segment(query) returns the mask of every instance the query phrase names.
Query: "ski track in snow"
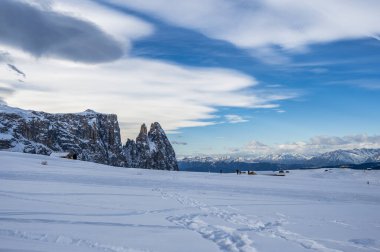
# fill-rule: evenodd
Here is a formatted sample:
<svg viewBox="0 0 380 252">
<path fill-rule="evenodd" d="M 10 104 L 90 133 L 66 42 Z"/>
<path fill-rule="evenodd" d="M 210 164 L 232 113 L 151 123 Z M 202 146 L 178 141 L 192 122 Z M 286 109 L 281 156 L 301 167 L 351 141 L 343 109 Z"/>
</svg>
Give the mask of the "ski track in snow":
<svg viewBox="0 0 380 252">
<path fill-rule="evenodd" d="M 375 246 L 377 245 L 366 244 L 368 243 L 368 240 L 371 241 L 373 241 L 370 239 L 365 239 L 360 240 L 354 239 L 347 242 L 345 241 L 340 241 L 329 239 L 321 239 L 321 241 L 334 243 L 340 245 L 354 248 L 355 249 L 369 249 L 373 251 L 380 251 L 380 248 L 376 248 Z M 364 242 L 359 242 L 362 241 Z"/>
<path fill-rule="evenodd" d="M 253 231 L 260 235 L 277 238 L 296 243 L 304 248 L 321 252 L 344 252 L 340 250 L 329 248 L 314 240 L 284 229 L 282 225 L 287 222 L 284 215 L 280 213 L 277 214 L 278 218 L 276 221 L 264 223 L 260 220 L 253 221 L 252 219 L 240 214 L 232 212 L 212 206 L 209 206 L 191 198 L 178 193 L 173 193 L 167 192 L 160 188 L 156 188 L 152 190 L 159 192 L 164 200 L 173 199 L 184 205 L 192 207 L 201 210 L 202 214 L 196 214 L 177 216 L 171 216 L 166 218 L 171 222 L 198 233 L 204 238 L 215 242 L 221 250 L 235 252 L 253 252 L 257 251 L 253 246 L 253 242 L 245 232 Z M 225 222 L 231 224 L 236 227 L 216 225 L 213 225 L 205 221 L 209 216 L 219 218 Z"/>
<path fill-rule="evenodd" d="M 197 214 L 192 215 L 185 215 L 178 217 L 168 217 L 167 219 L 175 224 L 183 226 L 187 228 L 200 234 L 204 238 L 210 240 L 214 242 L 219 246 L 221 250 L 225 251 L 238 252 L 255 252 L 256 250 L 250 245 L 253 243 L 246 234 L 241 234 L 234 229 L 229 227 L 218 225 L 212 225 L 200 219 L 201 215 Z M 207 218 L 207 215 L 203 216 Z"/>
<path fill-rule="evenodd" d="M 0 236 L 21 239 L 26 240 L 43 242 L 50 243 L 63 244 L 81 247 L 85 247 L 101 251 L 108 252 L 149 252 L 146 250 L 141 250 L 119 246 L 103 244 L 85 239 L 75 238 L 64 235 L 54 235 L 43 233 L 35 233 L 27 232 L 16 230 L 4 229 L 0 229 Z"/>
</svg>

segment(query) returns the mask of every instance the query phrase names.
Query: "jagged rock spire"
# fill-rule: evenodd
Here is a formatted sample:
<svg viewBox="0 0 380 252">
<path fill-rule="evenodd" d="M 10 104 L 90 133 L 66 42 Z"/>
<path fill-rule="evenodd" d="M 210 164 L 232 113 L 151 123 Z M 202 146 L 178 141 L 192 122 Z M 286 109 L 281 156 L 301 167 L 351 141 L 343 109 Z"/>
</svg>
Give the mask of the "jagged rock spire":
<svg viewBox="0 0 380 252">
<path fill-rule="evenodd" d="M 152 123 L 150 128 L 150 132 L 157 130 L 158 131 L 163 132 L 163 130 L 161 126 L 158 122 L 153 122 L 155 123 Z"/>
<path fill-rule="evenodd" d="M 161 126 L 158 122 L 151 123 L 151 126 L 148 135 L 149 140 L 155 148 L 151 152 L 151 161 L 150 165 L 155 169 L 159 169 L 178 170 L 178 166 L 174 150 L 164 131 Z"/>
<path fill-rule="evenodd" d="M 145 136 L 146 134 L 147 136 L 147 128 L 145 124 L 145 123 L 141 125 L 140 132 L 138 136 L 138 138 L 141 137 Z"/>
<path fill-rule="evenodd" d="M 151 124 L 149 132 L 147 132 L 146 124 L 142 124 L 140 132 L 135 142 L 129 139 L 124 147 L 124 152 L 127 160 L 127 164 L 131 167 L 166 170 L 178 170 L 178 165 L 176 159 L 174 150 L 171 145 L 164 131 L 159 123 L 157 122 Z"/>
</svg>

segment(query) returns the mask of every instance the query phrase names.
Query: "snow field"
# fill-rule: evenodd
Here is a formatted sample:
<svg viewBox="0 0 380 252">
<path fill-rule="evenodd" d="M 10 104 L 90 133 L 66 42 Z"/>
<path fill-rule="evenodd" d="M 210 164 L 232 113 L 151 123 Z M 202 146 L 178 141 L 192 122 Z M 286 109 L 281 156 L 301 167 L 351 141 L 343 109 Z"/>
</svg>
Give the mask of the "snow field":
<svg viewBox="0 0 380 252">
<path fill-rule="evenodd" d="M 109 252 L 132 251 L 224 251 L 240 252 L 263 251 L 273 252 L 284 251 L 294 252 L 307 251 L 333 252 L 340 251 L 380 251 L 380 171 L 357 171 L 346 169 L 337 169 L 326 172 L 322 169 L 312 170 L 292 171 L 284 177 L 266 176 L 267 172 L 261 172 L 258 176 L 159 171 L 110 167 L 92 163 L 21 153 L 0 152 L 0 251 L 20 252 L 53 251 L 105 251 Z M 48 165 L 40 164 L 46 160 Z"/>
</svg>

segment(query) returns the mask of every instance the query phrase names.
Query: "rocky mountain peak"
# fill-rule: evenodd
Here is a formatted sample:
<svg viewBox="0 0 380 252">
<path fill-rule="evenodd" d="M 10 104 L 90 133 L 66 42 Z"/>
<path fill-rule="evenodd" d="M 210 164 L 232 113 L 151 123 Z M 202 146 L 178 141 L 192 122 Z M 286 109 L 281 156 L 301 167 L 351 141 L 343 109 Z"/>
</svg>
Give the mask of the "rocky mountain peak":
<svg viewBox="0 0 380 252">
<path fill-rule="evenodd" d="M 145 124 L 145 123 L 141 125 L 140 132 L 136 139 L 136 141 L 146 141 L 148 133 L 147 128 Z"/>
<path fill-rule="evenodd" d="M 78 158 L 85 161 L 89 161 L 117 166 L 158 169 L 178 170 L 177 163 L 172 161 L 175 154 L 170 143 L 161 127 L 158 123 L 153 123 L 149 133 L 145 124 L 143 124 L 136 141 L 128 139 L 125 146 L 122 146 L 119 125 L 116 114 L 104 114 L 89 110 L 80 113 L 56 114 L 25 110 L 9 107 L 5 105 L 0 105 L 0 149 L 30 153 L 49 155 L 53 152 L 73 152 L 77 154 Z"/>
<path fill-rule="evenodd" d="M 151 124 L 150 130 L 149 132 L 157 131 L 162 132 L 163 132 L 163 130 L 161 126 L 158 122 L 155 122 Z"/>
<path fill-rule="evenodd" d="M 160 167 L 169 167 L 170 170 L 178 170 L 177 162 L 174 150 L 164 131 L 159 123 L 155 122 L 156 123 L 152 123 L 148 135 L 150 145 L 151 157 L 151 165 L 157 169 L 163 169 Z"/>
<path fill-rule="evenodd" d="M 87 109 L 83 112 L 87 113 L 96 114 L 97 112 L 96 111 L 89 109 Z"/>
<path fill-rule="evenodd" d="M 131 167 L 137 167 L 159 169 L 178 170 L 178 166 L 174 150 L 161 126 L 158 122 L 154 122 L 156 123 L 152 123 L 148 133 L 147 132 L 146 124 L 142 124 L 140 132 L 137 138 L 136 137 L 136 142 L 132 140 L 128 140 L 126 144 L 123 149 L 124 154 L 127 158 L 127 165 Z"/>
</svg>

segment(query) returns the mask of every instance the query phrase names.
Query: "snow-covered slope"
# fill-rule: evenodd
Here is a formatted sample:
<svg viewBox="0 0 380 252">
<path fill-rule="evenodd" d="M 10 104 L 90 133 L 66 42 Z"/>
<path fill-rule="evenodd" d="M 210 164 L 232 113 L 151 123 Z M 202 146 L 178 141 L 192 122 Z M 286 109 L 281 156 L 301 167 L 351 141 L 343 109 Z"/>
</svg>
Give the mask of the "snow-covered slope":
<svg viewBox="0 0 380 252">
<path fill-rule="evenodd" d="M 65 251 L 81 252 L 94 251 L 118 252 L 125 251 L 175 251 L 192 252 L 196 251 L 269 252 L 306 252 L 310 251 L 329 252 L 357 252 L 380 251 L 380 171 L 355 171 L 347 169 L 290 171 L 285 177 L 270 176 L 263 174 L 255 176 L 228 174 L 177 172 L 119 168 L 86 162 L 62 159 L 45 156 L 0 151 L 0 251 L 20 252 Z M 41 161 L 47 161 L 47 165 L 42 165 Z"/>
</svg>

